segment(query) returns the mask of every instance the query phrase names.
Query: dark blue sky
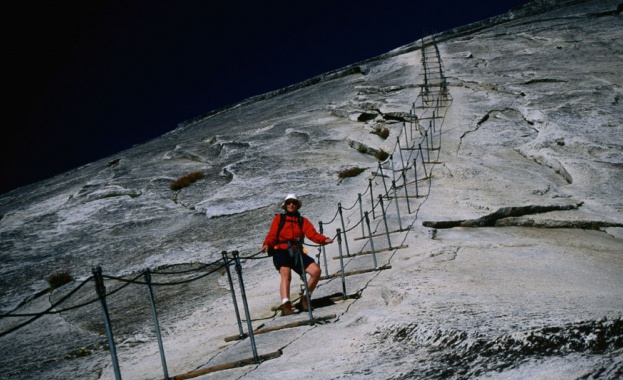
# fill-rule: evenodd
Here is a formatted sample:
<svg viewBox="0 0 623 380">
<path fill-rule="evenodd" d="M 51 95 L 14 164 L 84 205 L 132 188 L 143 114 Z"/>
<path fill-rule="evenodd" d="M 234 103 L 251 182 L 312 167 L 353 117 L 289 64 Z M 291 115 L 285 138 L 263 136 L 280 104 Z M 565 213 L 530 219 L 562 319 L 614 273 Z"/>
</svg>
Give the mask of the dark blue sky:
<svg viewBox="0 0 623 380">
<path fill-rule="evenodd" d="M 418 1 L 319 0 L 306 2 L 288 1 L 130 1 L 48 1 L 12 0 L 0 4 L 1 47 L 0 71 L 3 91 L 0 166 L 2 173 L 0 193 L 41 180 L 115 153 L 174 129 L 179 123 L 224 106 L 381 54 L 430 34 L 502 14 L 528 0 Z"/>
</svg>

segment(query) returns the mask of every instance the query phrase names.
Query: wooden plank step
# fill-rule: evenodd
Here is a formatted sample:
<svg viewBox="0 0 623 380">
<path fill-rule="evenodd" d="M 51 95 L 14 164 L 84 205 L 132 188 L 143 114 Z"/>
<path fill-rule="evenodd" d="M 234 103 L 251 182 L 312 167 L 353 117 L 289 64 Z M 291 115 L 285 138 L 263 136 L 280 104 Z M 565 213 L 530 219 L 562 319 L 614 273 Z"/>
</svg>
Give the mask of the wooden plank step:
<svg viewBox="0 0 623 380">
<path fill-rule="evenodd" d="M 377 271 L 377 269 L 371 268 L 367 269 L 346 272 L 344 274 L 345 277 L 355 275 L 367 273 Z M 322 277 L 322 279 L 328 279 L 341 277 L 341 272 L 337 272 L 328 276 Z M 379 267 L 378 270 L 382 270 L 391 269 L 391 265 L 384 265 L 386 266 Z M 335 296 L 335 300 L 342 300 L 342 296 Z M 349 298 L 353 298 L 351 297 L 349 296 Z"/>
<path fill-rule="evenodd" d="M 407 168 L 393 169 L 393 172 L 399 172 L 408 171 L 412 169 L 412 167 L 409 167 Z"/>
<path fill-rule="evenodd" d="M 259 355 L 257 360 L 253 357 L 232 362 L 201 369 L 184 374 L 174 376 L 169 379 L 176 380 L 182 380 L 194 378 L 210 373 L 230 369 L 236 368 L 244 366 L 251 364 L 260 364 L 257 362 L 261 362 L 279 357 L 282 355 L 282 351 L 280 350 L 267 354 Z"/>
<path fill-rule="evenodd" d="M 420 182 L 429 180 L 433 177 L 430 176 L 425 177 L 419 178 L 418 177 L 417 182 Z M 416 181 L 409 181 L 411 182 L 407 182 L 406 185 L 414 184 Z"/>
<path fill-rule="evenodd" d="M 254 335 L 258 335 L 280 330 L 308 325 L 310 325 L 309 319 L 302 320 L 296 321 L 282 325 L 263 328 L 260 328 L 253 331 Z M 314 317 L 314 323 L 324 322 L 325 321 L 336 318 L 336 314 L 332 314 L 324 316 L 318 317 Z M 246 339 L 249 335 L 246 333 L 242 335 L 236 335 L 228 337 L 224 339 L 227 342 Z M 303 314 L 307 314 L 307 312 L 303 312 L 296 314 Z"/>
<path fill-rule="evenodd" d="M 411 229 L 409 228 L 404 228 L 402 229 L 401 229 L 390 231 L 390 234 L 395 233 L 403 232 L 408 231 Z M 381 232 L 383 233 L 372 234 L 371 237 L 387 236 L 387 232 Z M 354 238 L 355 241 L 360 240 L 368 239 L 370 238 L 369 234 L 368 236 L 358 237 Z"/>
<path fill-rule="evenodd" d="M 282 325 L 258 329 L 259 330 L 254 330 L 254 334 L 257 335 L 280 330 L 297 327 L 303 326 L 310 325 L 309 319 L 304 319 L 306 320 L 296 321 Z M 331 314 L 324 316 L 318 317 L 314 317 L 314 323 L 323 322 L 331 319 L 335 319 L 337 317 L 336 314 Z M 306 314 L 308 312 L 301 312 Z"/>
<path fill-rule="evenodd" d="M 376 248 L 375 253 L 390 251 L 398 249 L 406 248 L 409 246 L 407 245 L 401 245 L 396 247 L 377 249 Z M 350 258 L 358 256 L 367 255 L 372 254 L 372 251 L 365 251 L 350 255 L 346 256 L 343 256 L 343 258 Z M 339 260 L 340 258 L 338 255 L 337 257 L 333 257 L 334 260 Z"/>
<path fill-rule="evenodd" d="M 419 150 L 419 146 L 418 148 L 414 147 L 410 148 L 406 147 L 401 147 L 402 150 Z M 422 150 L 426 150 L 433 151 L 439 150 L 441 148 L 424 148 L 423 146 Z"/>
</svg>

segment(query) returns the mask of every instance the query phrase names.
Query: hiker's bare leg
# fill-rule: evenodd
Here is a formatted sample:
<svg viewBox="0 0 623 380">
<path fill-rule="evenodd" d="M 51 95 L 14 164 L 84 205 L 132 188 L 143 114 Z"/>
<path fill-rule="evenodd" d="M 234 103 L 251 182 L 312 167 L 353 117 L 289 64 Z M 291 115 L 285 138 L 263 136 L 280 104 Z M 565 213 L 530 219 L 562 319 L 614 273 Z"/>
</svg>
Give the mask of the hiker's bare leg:
<svg viewBox="0 0 623 380">
<path fill-rule="evenodd" d="M 285 266 L 281 266 L 279 270 L 281 278 L 280 290 L 280 294 L 282 299 L 289 299 L 290 297 L 291 272 L 291 268 Z"/>
<path fill-rule="evenodd" d="M 313 292 L 321 276 L 321 270 L 319 266 L 314 262 L 307 266 L 306 271 L 307 274 L 309 274 L 308 285 L 308 289 L 310 293 Z"/>
</svg>

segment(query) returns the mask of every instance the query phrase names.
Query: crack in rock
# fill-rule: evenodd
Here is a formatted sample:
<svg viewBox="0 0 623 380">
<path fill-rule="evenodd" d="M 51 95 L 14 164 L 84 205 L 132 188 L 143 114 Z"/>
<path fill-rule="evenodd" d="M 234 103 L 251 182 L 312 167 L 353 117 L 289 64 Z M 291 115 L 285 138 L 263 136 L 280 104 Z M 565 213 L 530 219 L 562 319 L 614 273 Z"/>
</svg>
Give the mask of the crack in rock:
<svg viewBox="0 0 623 380">
<path fill-rule="evenodd" d="M 515 111 L 517 111 L 511 108 L 504 108 L 506 109 L 498 110 L 494 109 L 487 112 L 477 123 L 475 128 L 467 131 L 465 132 L 460 136 L 457 151 L 457 155 L 460 150 L 462 145 L 463 139 L 465 137 L 469 134 L 475 132 L 479 130 L 481 125 L 487 121 L 493 113 L 502 113 L 510 110 Z"/>
<path fill-rule="evenodd" d="M 544 213 L 553 211 L 572 210 L 578 209 L 583 203 L 579 203 L 575 205 L 550 205 L 548 206 L 534 205 L 514 207 L 506 207 L 500 208 L 492 214 L 486 215 L 480 218 L 476 219 L 449 221 L 423 221 L 423 226 L 433 228 L 473 227 L 485 227 L 496 226 L 498 220 L 511 217 L 517 217 L 534 214 Z M 562 223 L 566 223 L 570 226 L 576 222 L 571 221 L 569 222 L 560 222 Z"/>
<path fill-rule="evenodd" d="M 573 182 L 573 178 L 560 161 L 550 157 L 544 155 L 538 156 L 532 156 L 520 149 L 515 149 L 516 152 L 528 159 L 530 159 L 536 163 L 550 168 L 563 178 L 567 183 L 572 184 Z"/>
</svg>

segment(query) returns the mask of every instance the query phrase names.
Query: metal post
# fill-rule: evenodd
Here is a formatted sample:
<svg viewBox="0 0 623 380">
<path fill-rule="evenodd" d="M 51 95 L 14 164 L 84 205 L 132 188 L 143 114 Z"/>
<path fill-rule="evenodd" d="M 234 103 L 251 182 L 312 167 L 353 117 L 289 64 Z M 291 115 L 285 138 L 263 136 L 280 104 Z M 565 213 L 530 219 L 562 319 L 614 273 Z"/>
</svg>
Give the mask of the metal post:
<svg viewBox="0 0 623 380">
<path fill-rule="evenodd" d="M 381 208 L 383 212 L 383 217 L 384 223 L 386 230 L 387 237 L 389 245 L 389 248 L 391 251 L 392 247 L 391 241 L 390 239 L 388 226 L 387 222 L 386 215 L 382 199 L 383 198 L 379 196 L 379 200 Z"/>
<path fill-rule="evenodd" d="M 369 179 L 369 185 L 371 201 L 371 205 L 372 211 L 373 219 L 375 219 L 374 204 L 373 188 L 372 183 L 372 179 Z"/>
<path fill-rule="evenodd" d="M 413 102 L 412 107 L 409 112 L 410 112 L 410 120 L 409 125 L 410 123 L 409 134 L 409 140 L 412 141 L 413 141 L 413 130 L 415 111 L 415 102 Z M 410 147 L 410 144 L 407 144 L 407 147 Z"/>
<path fill-rule="evenodd" d="M 325 245 L 321 245 L 321 250 L 323 257 L 324 264 L 325 270 L 325 276 L 327 276 L 329 272 L 328 271 L 327 265 L 326 252 Z M 319 232 L 322 236 L 323 232 L 323 222 L 321 221 L 319 221 Z"/>
<path fill-rule="evenodd" d="M 342 207 L 341 203 L 338 203 L 338 211 L 340 216 L 343 232 L 347 256 L 350 256 L 350 253 L 347 238 L 346 233 L 346 229 L 343 217 Z"/>
<path fill-rule="evenodd" d="M 442 129 L 441 127 L 443 126 L 440 126 L 439 131 L 439 143 L 438 150 L 441 151 L 442 141 Z"/>
<path fill-rule="evenodd" d="M 426 130 L 425 135 L 426 146 L 427 156 L 427 162 L 430 162 L 430 151 L 429 140 L 430 122 L 429 125 L 429 129 Z"/>
<path fill-rule="evenodd" d="M 102 309 L 105 327 L 111 355 L 114 372 L 116 380 L 121 380 L 121 376 L 114 339 L 110 322 L 110 319 L 106 301 L 106 289 L 104 285 L 102 274 L 102 270 L 99 266 L 91 269 L 94 276 L 96 288 L 96 291 L 99 297 Z"/>
<path fill-rule="evenodd" d="M 393 155 L 394 154 L 390 155 L 391 164 L 392 180 L 394 183 L 395 181 L 395 168 L 393 159 Z M 387 191 L 386 190 L 386 195 L 389 199 L 389 195 Z"/>
<path fill-rule="evenodd" d="M 382 166 L 380 162 L 378 163 L 379 171 L 380 171 L 383 184 L 385 192 L 385 195 L 386 197 L 388 192 L 385 180 L 385 178 L 382 167 Z"/>
<path fill-rule="evenodd" d="M 145 281 L 147 285 L 148 293 L 149 298 L 152 312 L 152 316 L 154 321 L 155 330 L 157 337 L 163 371 L 165 380 L 169 380 L 168 370 L 165 355 L 159 323 L 155 302 L 151 280 L 151 272 L 148 267 L 144 272 Z"/>
<path fill-rule="evenodd" d="M 412 137 L 412 123 L 410 120 L 409 125 L 410 123 L 409 131 L 407 131 L 405 122 L 403 122 L 404 128 L 404 134 L 405 144 L 405 148 L 410 148 L 410 141 L 411 141 L 409 137 L 411 135 Z"/>
<path fill-rule="evenodd" d="M 344 300 L 348 298 L 346 291 L 345 278 L 345 269 L 343 260 L 343 256 L 341 242 L 341 232 L 339 228 L 337 230 L 338 247 L 339 249 L 340 266 L 341 280 L 342 282 L 343 296 L 342 296 Z"/>
<path fill-rule="evenodd" d="M 414 165 L 415 179 L 415 187 L 416 193 L 415 195 L 417 199 L 419 197 L 418 182 L 417 163 L 417 158 L 414 158 L 413 161 Z"/>
<path fill-rule="evenodd" d="M 222 256 L 227 275 L 229 284 L 231 291 L 232 299 L 238 326 L 239 328 L 239 336 L 242 340 L 242 338 L 246 338 L 246 334 L 244 333 L 241 320 L 234 287 L 230 269 L 229 262 L 227 255 L 227 251 L 222 251 Z"/>
<path fill-rule="evenodd" d="M 235 261 L 235 269 L 238 276 L 241 295 L 246 318 L 248 327 L 249 336 L 251 344 L 253 355 L 256 363 L 259 363 L 259 358 L 255 342 L 252 324 L 249 310 L 247 301 L 246 294 L 243 282 L 242 272 L 239 255 L 239 251 L 232 251 L 232 255 Z"/>
<path fill-rule="evenodd" d="M 361 193 L 358 193 L 358 199 L 360 211 L 360 220 L 363 220 L 363 212 L 362 197 Z M 364 228 L 363 223 L 361 224 L 362 228 L 362 238 L 366 237 L 365 236 L 365 232 Z"/>
<path fill-rule="evenodd" d="M 443 70 L 442 61 L 438 47 L 436 43 L 434 43 L 434 45 L 436 53 L 438 60 L 439 69 L 440 75 L 441 76 L 443 77 Z"/>
<path fill-rule="evenodd" d="M 303 281 L 305 291 L 303 295 L 307 300 L 309 320 L 312 326 L 315 324 L 312 312 L 311 302 L 311 298 L 309 294 L 309 289 L 307 279 L 307 275 L 305 270 L 305 266 L 303 262 L 303 249 L 301 240 L 297 238 L 296 244 L 295 255 L 299 256 L 297 257 L 300 264 L 301 270 L 301 277 Z"/>
<path fill-rule="evenodd" d="M 441 126 L 443 125 L 440 125 L 439 132 L 439 148 L 438 146 L 439 151 L 441 151 L 441 147 L 442 135 Z"/>
<path fill-rule="evenodd" d="M 369 234 L 369 240 L 373 257 L 374 264 L 375 270 L 378 270 L 378 266 L 374 246 L 372 234 L 370 226 L 370 222 L 368 214 L 366 211 L 365 216 L 365 220 L 368 228 Z"/>
<path fill-rule="evenodd" d="M 428 78 L 427 74 L 426 55 L 426 50 L 424 46 L 423 45 L 422 52 L 422 59 L 424 74 L 424 85 L 426 90 L 426 94 L 428 94 Z"/>
<path fill-rule="evenodd" d="M 407 202 L 408 213 L 411 214 L 409 196 L 407 188 L 408 188 L 407 183 L 406 172 L 403 172 L 402 174 L 405 193 L 405 197 Z M 417 179 L 416 177 L 416 181 L 417 183 Z"/>
<path fill-rule="evenodd" d="M 425 178 L 429 177 L 428 176 L 426 169 L 425 162 L 422 151 L 421 144 L 422 143 L 418 144 L 419 148 L 419 152 L 421 157 L 422 157 L 422 163 L 425 175 L 424 179 Z"/>
<path fill-rule="evenodd" d="M 395 181 L 393 181 L 394 195 L 394 200 L 396 204 L 397 214 L 399 225 L 399 229 L 402 230 L 401 219 L 399 206 L 397 194 L 396 185 Z"/>
<path fill-rule="evenodd" d="M 401 160 L 401 167 L 403 170 L 405 166 L 404 164 L 404 160 L 401 147 L 400 144 L 400 137 L 397 137 L 397 140 L 399 152 Z"/>
</svg>

